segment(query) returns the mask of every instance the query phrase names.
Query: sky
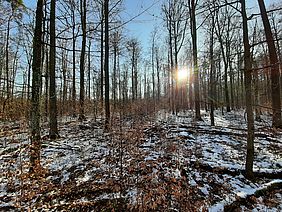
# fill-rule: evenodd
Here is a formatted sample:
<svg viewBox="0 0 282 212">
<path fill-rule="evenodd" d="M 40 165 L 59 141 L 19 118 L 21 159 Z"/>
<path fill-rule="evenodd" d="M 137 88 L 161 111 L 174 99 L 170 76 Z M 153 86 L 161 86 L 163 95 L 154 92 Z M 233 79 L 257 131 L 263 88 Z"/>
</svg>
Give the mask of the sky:
<svg viewBox="0 0 282 212">
<path fill-rule="evenodd" d="M 143 50 L 148 51 L 150 44 L 151 34 L 155 27 L 160 31 L 166 32 L 161 19 L 159 16 L 161 16 L 161 5 L 168 0 L 124 0 L 125 5 L 126 9 L 126 14 L 124 15 L 125 19 L 129 19 L 129 17 L 133 17 L 138 14 L 147 9 L 149 10 L 145 12 L 133 21 L 125 26 L 128 31 L 130 36 L 136 37 L 142 44 Z M 259 13 L 258 3 L 257 0 L 246 0 L 247 8 L 249 8 L 248 13 L 249 16 L 252 13 Z M 281 0 L 264 0 L 266 7 L 267 7 L 271 4 L 281 2 Z"/>
<path fill-rule="evenodd" d="M 140 14 L 140 15 L 130 22 L 125 25 L 125 30 L 128 37 L 132 37 L 136 38 L 140 41 L 144 52 L 149 50 L 151 35 L 152 31 L 156 28 L 160 31 L 164 31 L 163 24 L 160 17 L 161 13 L 161 5 L 168 0 L 124 0 L 124 5 L 125 9 L 122 14 L 124 21 L 130 20 L 132 18 Z M 257 0 L 246 0 L 247 6 L 249 8 L 253 8 L 254 12 L 258 12 L 258 5 Z M 36 0 L 24 0 L 25 5 L 31 8 L 35 8 Z M 281 0 L 264 0 L 267 7 L 271 4 L 276 2 L 281 2 Z"/>
<path fill-rule="evenodd" d="M 130 17 L 134 17 L 138 14 L 142 14 L 125 26 L 128 31 L 130 36 L 138 38 L 138 40 L 142 43 L 145 48 L 147 48 L 150 41 L 151 34 L 155 27 L 159 30 L 163 30 L 163 24 L 161 18 L 159 17 L 161 13 L 161 7 L 163 0 L 125 0 L 126 13 L 124 15 L 125 19 L 130 19 Z"/>
</svg>

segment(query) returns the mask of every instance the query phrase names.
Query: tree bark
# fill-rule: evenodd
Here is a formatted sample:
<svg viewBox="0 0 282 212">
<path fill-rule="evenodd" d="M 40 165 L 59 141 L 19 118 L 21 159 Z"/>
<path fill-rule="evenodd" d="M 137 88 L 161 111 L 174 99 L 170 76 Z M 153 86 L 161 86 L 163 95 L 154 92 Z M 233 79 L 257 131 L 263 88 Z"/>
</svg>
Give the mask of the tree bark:
<svg viewBox="0 0 282 212">
<path fill-rule="evenodd" d="M 211 21 L 212 21 L 211 25 L 210 38 L 210 88 L 209 92 L 210 112 L 211 126 L 215 126 L 214 113 L 214 106 L 215 94 L 214 96 L 215 90 L 215 71 L 214 54 L 214 16 L 212 13 Z"/>
<path fill-rule="evenodd" d="M 280 80 L 279 82 L 280 76 L 278 58 L 276 50 L 272 32 L 264 2 L 263 0 L 258 0 L 259 5 L 260 9 L 266 37 L 269 52 L 269 56 L 271 67 L 271 87 L 272 109 L 272 126 L 278 128 L 282 128 L 281 113 L 281 109 L 280 88 Z"/>
<path fill-rule="evenodd" d="M 189 0 L 189 12 L 190 16 L 191 32 L 192 39 L 193 55 L 193 63 L 194 73 L 193 71 L 194 79 L 193 77 L 194 82 L 195 108 L 195 120 L 199 120 L 198 121 L 202 120 L 200 113 L 200 99 L 199 80 L 199 71 L 197 53 L 197 37 L 196 18 L 196 7 L 195 0 Z"/>
<path fill-rule="evenodd" d="M 84 106 L 85 96 L 85 87 L 84 83 L 85 79 L 84 80 L 85 72 L 85 60 L 86 42 L 86 0 L 81 0 L 80 5 L 81 11 L 81 15 L 82 33 L 82 46 L 80 58 L 80 87 L 79 110 L 79 120 L 84 120 L 85 118 Z"/>
<path fill-rule="evenodd" d="M 101 53 L 100 58 L 101 56 L 100 67 L 100 85 L 100 92 L 101 104 L 103 108 L 104 96 L 104 15 L 105 17 L 104 10 L 104 5 L 102 2 L 101 11 Z"/>
<path fill-rule="evenodd" d="M 247 16 L 246 11 L 245 0 L 241 0 L 241 10 L 243 22 L 243 31 L 244 53 L 244 64 L 245 68 L 244 72 L 245 78 L 245 95 L 246 101 L 247 123 L 247 127 L 248 131 L 247 140 L 247 151 L 245 168 L 246 172 L 246 176 L 249 180 L 254 178 L 253 170 L 254 152 L 254 123 L 253 110 L 252 83 L 252 74 L 251 70 L 252 68 L 250 47 L 248 35 L 248 31 Z"/>
<path fill-rule="evenodd" d="M 34 172 L 39 164 L 40 167 L 40 151 L 41 147 L 40 124 L 40 94 L 39 96 L 40 90 L 41 66 L 42 36 L 42 31 L 43 9 L 43 0 L 38 0 L 37 3 L 35 26 L 33 45 L 33 50 L 32 73 L 32 87 L 31 110 L 31 138 L 30 161 L 30 172 Z"/>
<path fill-rule="evenodd" d="M 57 106 L 56 85 L 56 75 L 55 71 L 56 61 L 56 45 L 55 24 L 55 20 L 56 0 L 51 0 L 50 19 L 50 46 L 49 67 L 50 83 L 49 90 L 49 116 L 50 114 L 49 121 L 50 127 L 49 132 L 49 136 L 51 139 L 55 139 L 59 136 L 58 132 L 57 119 Z"/>
<path fill-rule="evenodd" d="M 72 37 L 73 35 L 72 44 L 72 79 L 72 116 L 75 117 L 76 117 L 76 53 L 75 55 L 76 48 L 76 44 L 75 29 L 76 25 L 75 20 L 75 4 L 73 1 L 71 6 L 72 14 Z"/>
<path fill-rule="evenodd" d="M 105 62 L 104 66 L 105 76 L 105 129 L 108 130 L 109 130 L 110 126 L 110 108 L 109 89 L 109 0 L 104 0 L 104 7 L 105 25 Z"/>
</svg>

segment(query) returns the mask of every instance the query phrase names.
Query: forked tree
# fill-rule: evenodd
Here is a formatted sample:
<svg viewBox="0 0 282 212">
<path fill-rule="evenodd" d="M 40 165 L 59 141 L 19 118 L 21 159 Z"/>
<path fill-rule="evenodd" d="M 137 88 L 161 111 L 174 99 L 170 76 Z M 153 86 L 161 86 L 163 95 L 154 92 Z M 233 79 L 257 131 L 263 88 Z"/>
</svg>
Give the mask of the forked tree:
<svg viewBox="0 0 282 212">
<path fill-rule="evenodd" d="M 249 40 L 248 33 L 248 22 L 247 24 L 248 18 L 247 19 L 245 0 L 241 0 L 241 12 L 243 23 L 243 32 L 244 54 L 244 65 L 245 87 L 246 108 L 247 116 L 247 128 L 248 132 L 247 139 L 247 151 L 245 168 L 246 172 L 246 177 L 250 179 L 254 178 L 253 170 L 254 152 L 254 123 L 253 106 L 252 85 L 252 71 L 251 56 Z"/>
</svg>

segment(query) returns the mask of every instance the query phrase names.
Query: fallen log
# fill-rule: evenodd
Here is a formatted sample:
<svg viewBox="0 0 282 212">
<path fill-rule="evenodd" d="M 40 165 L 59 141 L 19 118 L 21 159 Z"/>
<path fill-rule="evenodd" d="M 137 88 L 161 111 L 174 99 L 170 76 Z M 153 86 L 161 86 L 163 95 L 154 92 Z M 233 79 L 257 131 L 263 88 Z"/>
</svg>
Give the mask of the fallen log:
<svg viewBox="0 0 282 212">
<path fill-rule="evenodd" d="M 269 193 L 274 192 L 280 193 L 282 188 L 282 183 L 281 181 L 275 182 L 275 180 L 272 184 L 272 182 L 268 183 L 266 187 L 262 187 L 261 189 L 256 190 L 253 194 L 247 195 L 245 196 L 247 197 L 241 197 L 239 198 L 235 201 L 228 205 L 225 205 L 224 207 L 224 211 L 239 211 L 241 208 L 241 206 L 244 206 L 252 208 L 255 203 L 256 205 L 256 198 L 263 197 L 267 196 Z"/>
<path fill-rule="evenodd" d="M 190 164 L 193 167 L 207 171 L 214 173 L 221 174 L 227 174 L 234 177 L 237 176 L 241 175 L 239 174 L 245 175 L 245 170 L 235 169 L 230 169 L 223 167 L 213 167 L 208 164 L 200 163 L 195 161 L 191 161 Z M 273 172 L 254 172 L 255 177 L 258 178 L 277 179 L 282 179 L 282 171 L 275 171 Z"/>
</svg>

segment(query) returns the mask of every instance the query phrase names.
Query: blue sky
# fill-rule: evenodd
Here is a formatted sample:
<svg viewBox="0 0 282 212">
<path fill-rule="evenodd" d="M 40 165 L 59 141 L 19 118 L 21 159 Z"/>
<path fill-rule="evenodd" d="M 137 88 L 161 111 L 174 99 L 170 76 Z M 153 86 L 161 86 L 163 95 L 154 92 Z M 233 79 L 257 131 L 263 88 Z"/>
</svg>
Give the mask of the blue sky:
<svg viewBox="0 0 282 212">
<path fill-rule="evenodd" d="M 146 12 L 140 16 L 130 23 L 126 25 L 126 28 L 129 33 L 129 35 L 137 38 L 141 41 L 144 51 L 148 50 L 150 43 L 151 32 L 153 31 L 154 27 L 156 27 L 161 30 L 166 30 L 161 26 L 163 25 L 160 19 L 157 17 L 161 15 L 161 6 L 163 2 L 166 2 L 166 0 L 123 0 L 126 8 L 126 14 L 124 14 L 125 19 L 130 19 L 128 18 L 133 17 L 151 6 L 154 2 L 156 4 Z M 258 13 L 258 5 L 257 0 L 246 0 L 247 7 L 252 9 L 255 13 Z M 264 0 L 267 7 L 271 4 L 282 0 Z"/>
<path fill-rule="evenodd" d="M 142 13 L 144 10 L 149 9 L 141 15 L 135 19 L 130 23 L 126 25 L 126 28 L 129 32 L 129 36 L 133 36 L 138 38 L 144 45 L 144 46 L 148 46 L 146 44 L 150 42 L 150 38 L 151 34 L 155 27 L 161 29 L 163 24 L 159 17 L 161 12 L 161 7 L 163 0 L 125 0 L 126 14 L 124 14 L 124 17 L 128 19 L 131 17 L 133 17 L 138 14 Z"/>
<path fill-rule="evenodd" d="M 122 15 L 125 21 L 130 19 L 145 10 L 149 9 L 141 15 L 125 26 L 126 34 L 130 37 L 134 37 L 138 39 L 141 43 L 144 51 L 147 51 L 150 45 L 150 41 L 151 33 L 156 26 L 159 30 L 164 30 L 160 18 L 157 17 L 160 16 L 162 3 L 167 0 L 124 0 L 125 10 Z M 258 12 L 257 4 L 258 6 L 257 0 L 246 0 L 248 8 L 253 8 L 255 12 Z M 25 5 L 29 7 L 34 8 L 37 0 L 24 0 Z M 266 7 L 273 3 L 281 1 L 282 0 L 265 0 Z"/>
</svg>

